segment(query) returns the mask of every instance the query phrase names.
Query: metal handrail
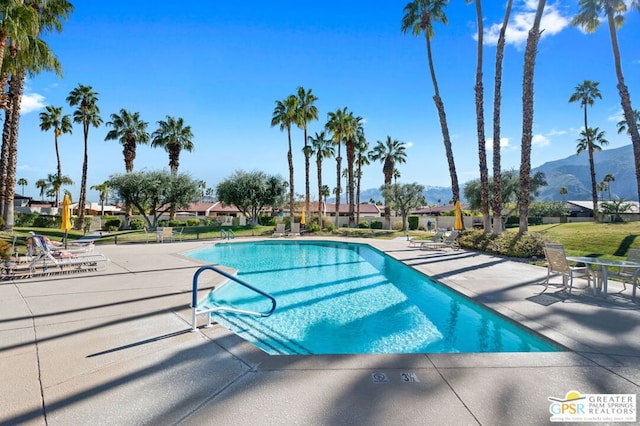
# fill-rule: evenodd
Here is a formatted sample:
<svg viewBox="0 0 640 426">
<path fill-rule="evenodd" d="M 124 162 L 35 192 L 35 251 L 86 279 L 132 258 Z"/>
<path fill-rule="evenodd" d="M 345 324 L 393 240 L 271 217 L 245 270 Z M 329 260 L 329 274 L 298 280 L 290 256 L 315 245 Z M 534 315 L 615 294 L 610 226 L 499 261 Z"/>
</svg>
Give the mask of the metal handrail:
<svg viewBox="0 0 640 426">
<path fill-rule="evenodd" d="M 276 299 L 271 295 L 243 281 L 235 276 L 228 273 L 212 265 L 206 265 L 201 267 L 195 272 L 192 283 L 192 301 L 191 305 L 192 309 L 192 332 L 197 330 L 196 322 L 198 299 L 198 279 L 201 273 L 207 270 L 211 270 L 269 299 L 272 305 L 268 311 L 264 312 L 251 311 L 228 307 L 221 306 L 207 310 L 199 313 L 208 313 L 208 317 L 207 326 L 210 326 L 210 313 L 217 311 L 230 312 L 263 317 L 268 317 L 275 311 L 276 305 Z"/>
<path fill-rule="evenodd" d="M 229 239 L 229 237 L 227 231 L 221 228 L 220 231 L 220 239 L 224 240 L 225 239 Z"/>
</svg>

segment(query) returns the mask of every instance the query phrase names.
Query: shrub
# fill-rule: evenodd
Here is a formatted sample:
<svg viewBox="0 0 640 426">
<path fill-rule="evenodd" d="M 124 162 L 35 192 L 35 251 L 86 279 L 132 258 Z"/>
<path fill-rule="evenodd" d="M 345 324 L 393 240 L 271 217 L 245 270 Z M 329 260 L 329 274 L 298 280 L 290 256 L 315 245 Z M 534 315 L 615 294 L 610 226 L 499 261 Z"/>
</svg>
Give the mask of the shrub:
<svg viewBox="0 0 640 426">
<path fill-rule="evenodd" d="M 323 221 L 323 226 L 327 231 L 332 232 L 335 228 L 335 226 L 333 222 L 326 218 L 324 218 Z"/>
<path fill-rule="evenodd" d="M 190 218 L 189 220 L 188 218 L 186 222 L 187 226 L 192 227 L 199 226 L 200 224 L 200 220 L 195 218 Z"/>
<path fill-rule="evenodd" d="M 372 221 L 371 224 L 371 229 L 383 229 L 383 223 L 380 221 Z"/>
<path fill-rule="evenodd" d="M 39 215 L 38 214 L 30 213 L 15 213 L 14 220 L 15 218 L 15 226 L 24 227 L 30 227 L 34 226 L 34 222 Z"/>
<path fill-rule="evenodd" d="M 369 228 L 369 224 L 368 221 L 364 220 L 358 224 L 358 228 L 364 229 L 368 229 Z"/>
<path fill-rule="evenodd" d="M 0 258 L 3 259 L 9 259 L 9 257 L 13 254 L 12 251 L 12 246 L 9 242 L 2 240 L 0 240 Z"/>
<path fill-rule="evenodd" d="M 320 227 L 318 223 L 314 221 L 315 222 L 310 223 L 307 228 L 308 232 L 316 232 L 320 231 Z"/>
<path fill-rule="evenodd" d="M 259 216 L 258 219 L 258 224 L 264 226 L 275 226 L 276 222 L 275 218 L 270 216 Z"/>
<path fill-rule="evenodd" d="M 103 228 L 106 230 L 111 231 L 115 231 L 121 228 L 122 223 L 121 219 L 114 217 L 112 217 L 104 222 Z"/>
<path fill-rule="evenodd" d="M 398 220 L 400 221 L 395 221 L 392 225 L 393 230 L 394 230 L 398 231 L 402 229 L 403 225 L 403 224 L 402 220 Z"/>
<path fill-rule="evenodd" d="M 35 227 L 44 228 L 52 228 L 56 227 L 56 217 L 54 216 L 50 216 L 38 215 L 35 219 L 33 223 L 34 228 Z"/>
<path fill-rule="evenodd" d="M 130 229 L 135 230 L 139 230 L 144 228 L 145 226 L 145 224 L 143 220 L 141 219 L 131 219 L 129 223 Z"/>
<path fill-rule="evenodd" d="M 169 221 L 165 219 L 161 219 L 163 220 L 158 220 L 157 225 L 159 227 L 164 227 L 168 226 Z"/>
<path fill-rule="evenodd" d="M 417 216 L 409 216 L 408 219 L 408 224 L 409 230 L 414 230 L 418 229 L 419 225 L 419 217 Z"/>
<path fill-rule="evenodd" d="M 538 257 L 544 257 L 543 251 L 544 241 L 540 233 L 529 233 L 521 234 L 513 232 L 504 232 L 497 236 L 485 233 L 480 230 L 470 230 L 462 233 L 459 239 L 460 247 L 479 250 L 511 257 L 525 258 Z"/>
<path fill-rule="evenodd" d="M 175 220 L 169 220 L 167 225 L 164 226 L 173 227 L 184 227 L 185 225 L 185 223 L 179 220 L 173 219 Z"/>
</svg>

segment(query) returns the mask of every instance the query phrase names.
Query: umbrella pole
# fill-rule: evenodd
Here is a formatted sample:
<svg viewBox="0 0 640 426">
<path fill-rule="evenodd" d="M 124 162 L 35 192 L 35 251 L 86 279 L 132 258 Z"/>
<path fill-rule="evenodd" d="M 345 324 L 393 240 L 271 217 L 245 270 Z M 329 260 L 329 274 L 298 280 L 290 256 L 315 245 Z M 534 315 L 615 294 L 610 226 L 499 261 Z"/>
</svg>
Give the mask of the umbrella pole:
<svg viewBox="0 0 640 426">
<path fill-rule="evenodd" d="M 67 248 L 68 232 L 69 231 L 65 231 L 64 238 L 64 247 L 66 251 Z"/>
</svg>

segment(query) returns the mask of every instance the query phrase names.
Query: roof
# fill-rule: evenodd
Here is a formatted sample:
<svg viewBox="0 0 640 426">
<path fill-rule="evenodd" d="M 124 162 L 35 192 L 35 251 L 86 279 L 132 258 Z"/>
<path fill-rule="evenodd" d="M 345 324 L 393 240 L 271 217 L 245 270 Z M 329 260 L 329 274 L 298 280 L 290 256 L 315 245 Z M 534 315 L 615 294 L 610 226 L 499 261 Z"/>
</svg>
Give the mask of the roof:
<svg viewBox="0 0 640 426">
<path fill-rule="evenodd" d="M 565 201 L 569 209 L 572 209 L 572 206 L 577 207 L 583 210 L 593 211 L 593 201 L 572 200 L 570 201 Z M 631 206 L 629 213 L 636 213 L 640 212 L 640 203 L 636 201 L 626 201 L 626 200 L 622 202 Z M 601 200 L 598 204 L 600 211 L 602 203 L 608 202 L 610 200 Z"/>
</svg>

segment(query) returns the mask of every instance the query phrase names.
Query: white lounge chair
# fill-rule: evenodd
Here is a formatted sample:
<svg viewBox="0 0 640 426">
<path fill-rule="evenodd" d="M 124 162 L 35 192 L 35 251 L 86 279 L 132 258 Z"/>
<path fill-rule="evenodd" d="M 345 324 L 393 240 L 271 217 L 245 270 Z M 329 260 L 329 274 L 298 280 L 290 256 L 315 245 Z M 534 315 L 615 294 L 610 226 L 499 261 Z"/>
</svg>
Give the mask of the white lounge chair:
<svg viewBox="0 0 640 426">
<path fill-rule="evenodd" d="M 292 223 L 291 222 L 291 227 L 290 231 L 287 234 L 287 236 L 300 236 L 300 223 L 294 223 L 296 222 Z"/>
<path fill-rule="evenodd" d="M 447 248 L 451 248 L 455 250 L 459 249 L 460 247 L 457 239 L 460 233 L 456 230 L 453 230 L 441 241 L 426 242 L 420 246 L 420 249 L 425 250 L 438 250 Z"/>
<path fill-rule="evenodd" d="M 410 248 L 421 248 L 423 244 L 426 244 L 436 242 L 441 242 L 443 237 L 444 233 L 443 231 L 437 231 L 432 237 L 431 239 L 427 240 L 410 240 L 409 245 Z"/>
<path fill-rule="evenodd" d="M 547 260 L 547 265 L 548 271 L 543 292 L 547 290 L 551 276 L 558 275 L 562 275 L 563 283 L 563 289 L 567 290 L 567 283 L 568 285 L 568 292 L 571 293 L 574 278 L 581 278 L 586 279 L 589 288 L 591 284 L 591 274 L 587 266 L 571 266 L 568 261 L 563 247 L 561 244 L 551 243 L 546 243 L 543 249 Z"/>
<path fill-rule="evenodd" d="M 271 235 L 274 237 L 281 237 L 285 236 L 285 225 L 284 223 L 280 223 L 276 225 L 276 228 L 273 234 Z"/>
<path fill-rule="evenodd" d="M 93 251 L 51 250 L 42 236 L 35 235 L 31 237 L 35 248 L 35 255 L 31 261 L 29 267 L 31 275 L 37 275 L 58 273 L 93 271 L 106 269 L 108 259 L 103 254 Z"/>
</svg>

